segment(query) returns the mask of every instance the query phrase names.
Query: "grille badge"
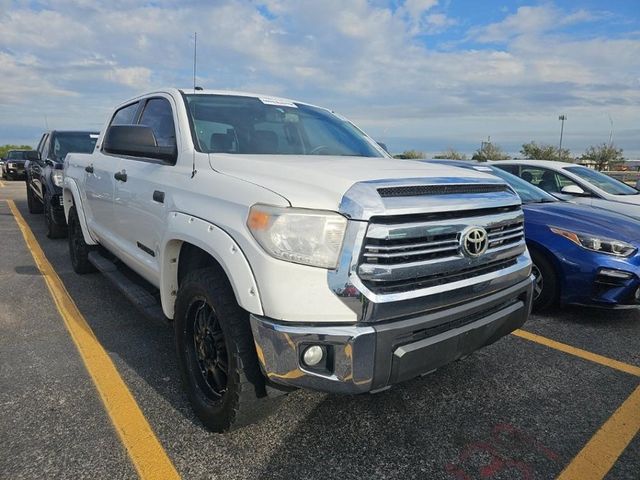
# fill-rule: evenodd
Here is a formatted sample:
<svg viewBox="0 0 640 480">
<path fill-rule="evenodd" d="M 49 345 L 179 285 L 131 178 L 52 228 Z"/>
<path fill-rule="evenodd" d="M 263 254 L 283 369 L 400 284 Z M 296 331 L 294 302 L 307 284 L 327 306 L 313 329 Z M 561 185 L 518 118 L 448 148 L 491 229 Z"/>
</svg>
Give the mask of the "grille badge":
<svg viewBox="0 0 640 480">
<path fill-rule="evenodd" d="M 475 258 L 485 253 L 488 247 L 488 235 L 485 229 L 481 227 L 474 226 L 466 229 L 462 234 L 460 240 L 460 245 L 463 252 L 466 256 Z"/>
</svg>

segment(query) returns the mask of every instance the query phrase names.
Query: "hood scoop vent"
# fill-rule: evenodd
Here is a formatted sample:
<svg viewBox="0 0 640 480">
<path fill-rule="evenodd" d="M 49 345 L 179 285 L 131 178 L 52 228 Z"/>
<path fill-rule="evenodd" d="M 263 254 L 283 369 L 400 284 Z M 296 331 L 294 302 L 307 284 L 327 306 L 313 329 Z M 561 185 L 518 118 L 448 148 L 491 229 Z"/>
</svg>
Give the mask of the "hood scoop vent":
<svg viewBox="0 0 640 480">
<path fill-rule="evenodd" d="M 504 184 L 443 184 L 439 185 L 416 185 L 398 186 L 377 188 L 377 191 L 382 198 L 397 197 L 428 196 L 433 195 L 468 194 L 476 194 L 509 191 L 509 187 Z"/>
</svg>

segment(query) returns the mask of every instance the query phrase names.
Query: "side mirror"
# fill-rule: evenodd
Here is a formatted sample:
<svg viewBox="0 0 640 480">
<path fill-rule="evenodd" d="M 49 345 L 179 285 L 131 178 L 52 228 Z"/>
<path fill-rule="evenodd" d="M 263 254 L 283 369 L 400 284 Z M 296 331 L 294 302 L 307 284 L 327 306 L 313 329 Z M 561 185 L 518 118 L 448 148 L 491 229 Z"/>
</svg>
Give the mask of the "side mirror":
<svg viewBox="0 0 640 480">
<path fill-rule="evenodd" d="M 34 161 L 39 161 L 40 159 L 40 155 L 38 151 L 36 150 L 29 150 L 24 153 L 24 158 L 25 160 Z"/>
<path fill-rule="evenodd" d="M 175 163 L 177 156 L 177 146 L 172 146 L 166 147 L 158 146 L 153 130 L 149 127 L 140 125 L 115 125 L 108 128 L 103 141 L 103 148 L 104 152 L 112 154 L 157 159 L 169 163 Z"/>
<path fill-rule="evenodd" d="M 580 187 L 576 185 L 566 185 L 568 186 L 564 186 L 561 190 L 561 193 L 571 195 L 578 196 L 582 196 L 586 195 L 586 192 Z"/>
</svg>

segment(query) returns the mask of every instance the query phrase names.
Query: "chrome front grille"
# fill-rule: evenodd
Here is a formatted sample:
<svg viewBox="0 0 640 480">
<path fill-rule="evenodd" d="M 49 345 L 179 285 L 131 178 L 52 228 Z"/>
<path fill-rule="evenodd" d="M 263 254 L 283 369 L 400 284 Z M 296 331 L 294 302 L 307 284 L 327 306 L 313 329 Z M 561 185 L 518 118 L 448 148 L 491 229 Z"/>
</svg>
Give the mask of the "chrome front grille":
<svg viewBox="0 0 640 480">
<path fill-rule="evenodd" d="M 525 251 L 523 215 L 521 209 L 505 211 L 501 209 L 489 210 L 466 211 L 453 218 L 446 212 L 441 217 L 430 215 L 423 219 L 413 216 L 402 222 L 402 217 L 394 217 L 393 223 L 386 223 L 386 219 L 374 219 L 367 230 L 358 267 L 358 276 L 371 291 L 378 294 L 405 292 L 469 279 L 506 268 L 515 264 L 517 257 Z M 472 226 L 484 227 L 488 235 L 488 248 L 483 255 L 473 258 L 464 255 L 460 246 L 462 231 Z"/>
</svg>

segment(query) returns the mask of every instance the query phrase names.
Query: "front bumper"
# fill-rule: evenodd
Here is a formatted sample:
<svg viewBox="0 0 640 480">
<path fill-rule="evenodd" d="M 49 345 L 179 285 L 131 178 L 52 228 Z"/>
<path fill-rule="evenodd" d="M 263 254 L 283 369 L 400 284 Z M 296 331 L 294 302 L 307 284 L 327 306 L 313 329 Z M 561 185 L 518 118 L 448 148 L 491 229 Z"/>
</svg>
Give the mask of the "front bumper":
<svg viewBox="0 0 640 480">
<path fill-rule="evenodd" d="M 4 167 L 4 172 L 7 176 L 11 176 L 13 178 L 24 178 L 26 175 L 25 171 L 24 166 L 9 167 L 6 164 Z"/>
<path fill-rule="evenodd" d="M 599 268 L 593 282 L 593 289 L 592 296 L 589 302 L 584 302 L 585 305 L 616 309 L 621 309 L 640 308 L 640 279 L 635 272 L 627 270 L 607 268 Z"/>
<path fill-rule="evenodd" d="M 437 369 L 499 339 L 522 325 L 528 317 L 531 307 L 533 283 L 531 277 L 511 287 L 485 297 L 434 312 L 411 317 L 376 323 L 361 323 L 344 326 L 330 326 L 304 325 L 278 322 L 267 318 L 251 315 L 251 325 L 260 362 L 264 373 L 273 382 L 292 387 L 300 387 L 329 392 L 352 394 L 382 389 L 388 386 Z M 311 344 L 324 346 L 327 360 L 322 369 L 313 369 L 305 366 L 301 359 L 303 347 Z"/>
</svg>

